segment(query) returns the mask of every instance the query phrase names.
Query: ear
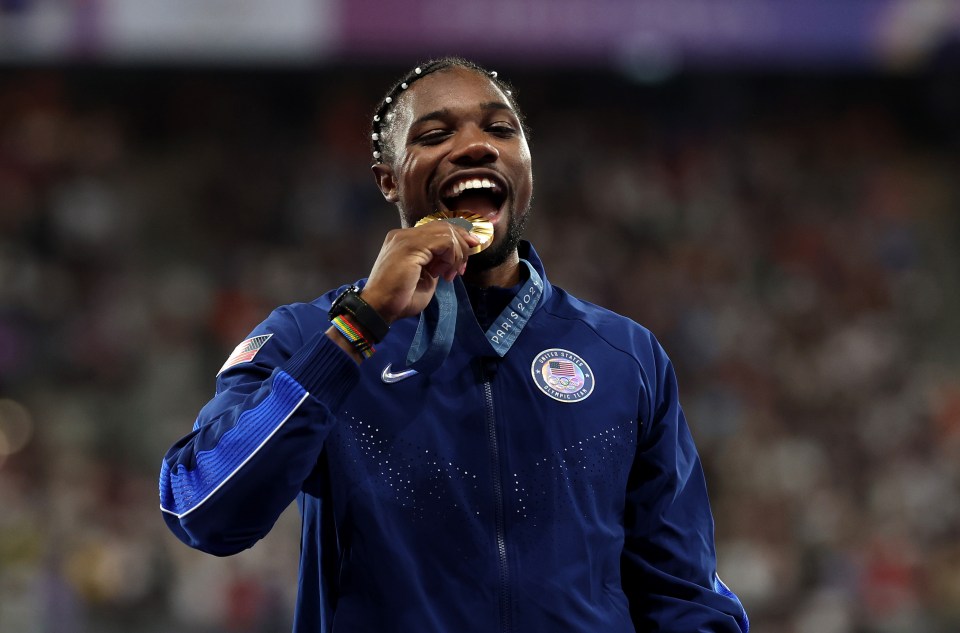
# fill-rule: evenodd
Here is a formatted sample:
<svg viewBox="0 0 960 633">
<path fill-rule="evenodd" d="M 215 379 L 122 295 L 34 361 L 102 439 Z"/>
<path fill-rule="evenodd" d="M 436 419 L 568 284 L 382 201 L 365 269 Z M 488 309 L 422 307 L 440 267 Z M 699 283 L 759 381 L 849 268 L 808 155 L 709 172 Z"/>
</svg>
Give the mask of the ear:
<svg viewBox="0 0 960 633">
<path fill-rule="evenodd" d="M 377 163 L 372 166 L 373 173 L 378 186 L 383 196 L 388 202 L 395 203 L 399 202 L 398 187 L 398 183 L 392 167 L 384 163 Z"/>
</svg>

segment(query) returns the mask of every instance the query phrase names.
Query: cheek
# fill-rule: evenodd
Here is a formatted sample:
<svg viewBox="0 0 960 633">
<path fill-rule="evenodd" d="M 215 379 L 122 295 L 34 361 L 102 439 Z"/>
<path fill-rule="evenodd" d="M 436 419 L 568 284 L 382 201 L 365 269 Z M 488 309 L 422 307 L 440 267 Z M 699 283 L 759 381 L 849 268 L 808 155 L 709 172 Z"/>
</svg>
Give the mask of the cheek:
<svg viewBox="0 0 960 633">
<path fill-rule="evenodd" d="M 423 189 L 424 179 L 422 172 L 422 158 L 415 153 L 405 152 L 399 163 L 399 173 L 402 175 L 399 181 L 402 192 L 411 195 L 418 196 Z"/>
<path fill-rule="evenodd" d="M 520 182 L 518 189 L 518 198 L 521 198 L 520 202 L 524 205 L 529 204 L 529 201 L 532 196 L 533 179 L 532 168 L 532 161 L 529 149 L 524 146 L 524 151 L 520 151 L 517 170 L 524 175 Z"/>
<path fill-rule="evenodd" d="M 398 175 L 397 181 L 398 189 L 398 193 L 401 203 L 405 203 L 409 197 L 411 193 L 416 191 L 415 180 L 412 176 L 415 172 L 417 164 L 416 158 L 412 157 L 408 154 L 404 154 L 397 162 L 397 166 L 395 171 Z"/>
<path fill-rule="evenodd" d="M 412 226 L 419 219 L 431 211 L 426 191 L 427 169 L 425 165 L 424 157 L 420 156 L 415 153 L 406 152 L 398 158 L 396 171 L 399 175 L 397 182 L 398 186 L 398 202 L 401 212 L 402 224 Z"/>
</svg>

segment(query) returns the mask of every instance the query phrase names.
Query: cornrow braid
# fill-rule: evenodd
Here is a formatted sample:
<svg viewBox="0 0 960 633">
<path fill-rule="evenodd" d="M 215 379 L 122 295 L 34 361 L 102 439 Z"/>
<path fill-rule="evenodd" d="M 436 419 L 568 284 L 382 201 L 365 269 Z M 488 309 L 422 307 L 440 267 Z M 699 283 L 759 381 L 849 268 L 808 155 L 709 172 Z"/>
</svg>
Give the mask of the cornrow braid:
<svg viewBox="0 0 960 633">
<path fill-rule="evenodd" d="M 521 126 L 525 128 L 524 118 L 514 98 L 512 86 L 504 80 L 500 79 L 497 72 L 488 70 L 473 62 L 457 56 L 448 56 L 431 60 L 416 66 L 392 86 L 381 101 L 372 118 L 370 137 L 372 155 L 375 163 L 382 163 L 392 159 L 392 147 L 389 140 L 393 133 L 394 117 L 393 107 L 402 94 L 416 81 L 432 73 L 451 68 L 462 68 L 473 71 L 489 79 L 505 94 L 511 106 L 520 120 Z"/>
</svg>

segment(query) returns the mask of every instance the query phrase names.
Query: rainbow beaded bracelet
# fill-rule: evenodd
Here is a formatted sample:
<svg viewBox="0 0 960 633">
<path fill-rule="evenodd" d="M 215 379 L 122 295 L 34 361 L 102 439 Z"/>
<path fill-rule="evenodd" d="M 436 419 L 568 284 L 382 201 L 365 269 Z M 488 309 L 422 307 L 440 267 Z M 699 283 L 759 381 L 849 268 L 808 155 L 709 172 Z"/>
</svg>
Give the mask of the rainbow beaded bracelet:
<svg viewBox="0 0 960 633">
<path fill-rule="evenodd" d="M 368 358 L 375 353 L 375 349 L 368 339 L 367 340 L 356 325 L 349 320 L 345 314 L 335 316 L 332 320 L 332 324 L 351 344 L 357 352 L 361 354 L 364 358 Z"/>
</svg>

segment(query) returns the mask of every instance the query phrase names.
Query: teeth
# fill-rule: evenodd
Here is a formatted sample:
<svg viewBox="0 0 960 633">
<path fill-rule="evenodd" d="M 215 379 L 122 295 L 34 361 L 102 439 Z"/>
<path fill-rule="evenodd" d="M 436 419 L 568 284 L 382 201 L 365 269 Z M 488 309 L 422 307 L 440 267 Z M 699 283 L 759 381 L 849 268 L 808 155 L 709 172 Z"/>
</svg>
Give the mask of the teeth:
<svg viewBox="0 0 960 633">
<path fill-rule="evenodd" d="M 445 197 L 456 197 L 468 189 L 482 189 L 480 188 L 490 189 L 495 191 L 499 189 L 497 184 L 487 178 L 476 178 L 472 179 L 466 179 L 452 184 L 446 189 Z"/>
</svg>

